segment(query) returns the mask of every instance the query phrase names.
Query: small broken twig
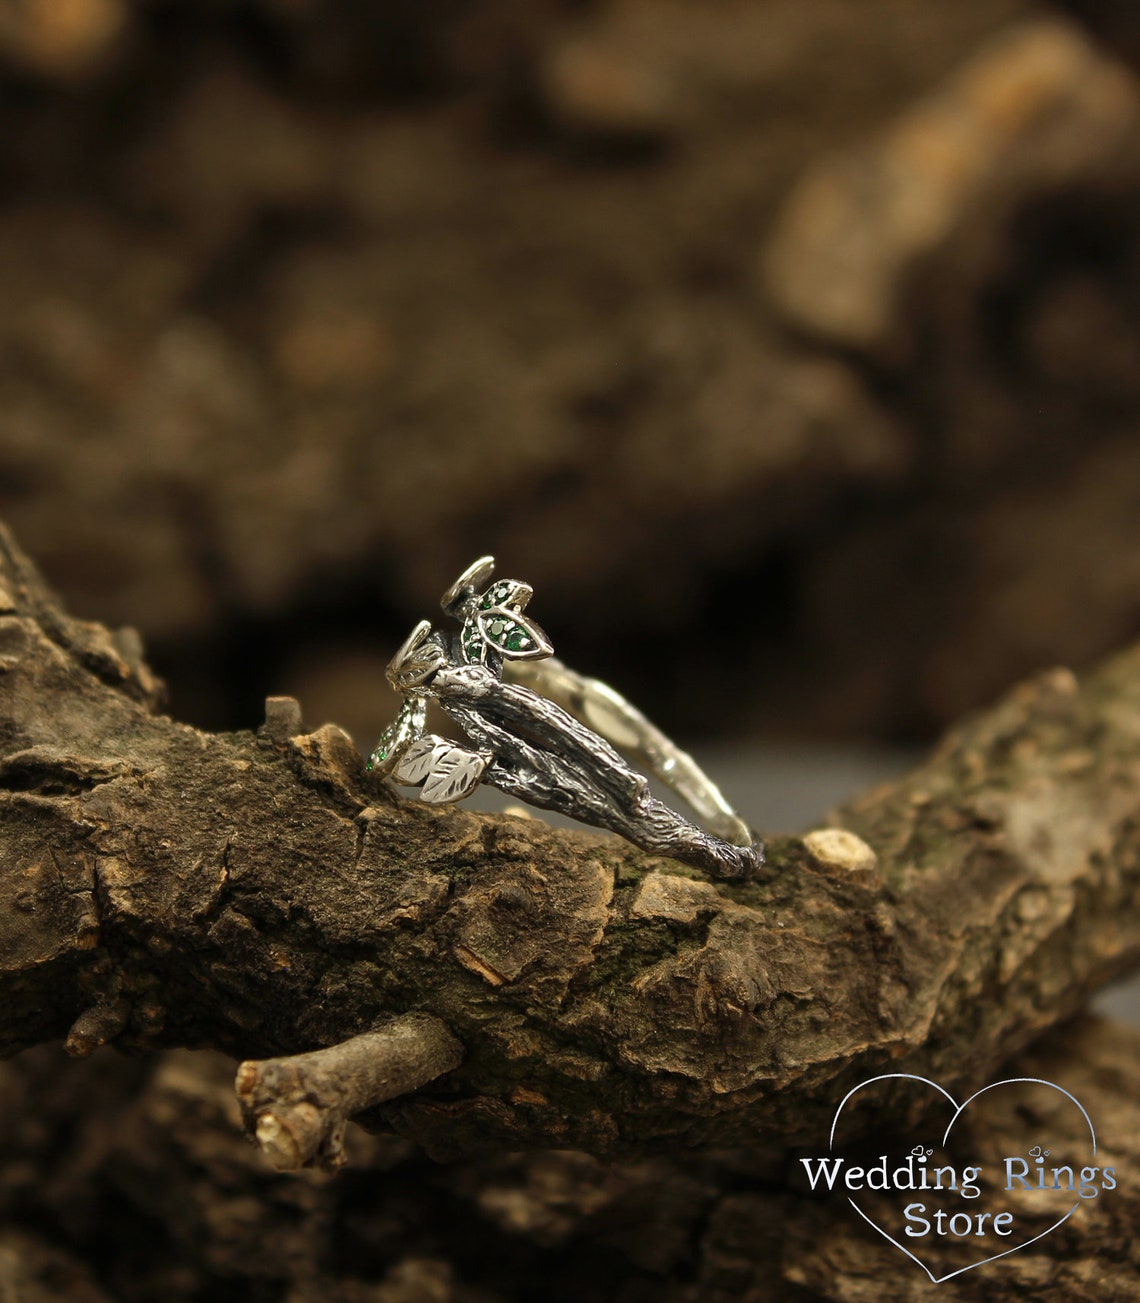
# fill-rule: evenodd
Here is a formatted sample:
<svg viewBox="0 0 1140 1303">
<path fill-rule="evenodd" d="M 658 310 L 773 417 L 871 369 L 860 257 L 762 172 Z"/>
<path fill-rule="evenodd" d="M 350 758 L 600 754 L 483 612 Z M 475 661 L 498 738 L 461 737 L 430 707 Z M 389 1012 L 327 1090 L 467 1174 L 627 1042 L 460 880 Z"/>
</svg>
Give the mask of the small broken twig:
<svg viewBox="0 0 1140 1303">
<path fill-rule="evenodd" d="M 342 1164 L 345 1124 L 352 1115 L 411 1091 L 460 1065 L 463 1049 L 444 1024 L 432 1015 L 412 1013 L 397 1018 L 382 1028 L 307 1054 L 241 1063 L 235 1084 L 246 1128 L 275 1167 L 284 1171 L 313 1166 L 331 1170 Z"/>
</svg>

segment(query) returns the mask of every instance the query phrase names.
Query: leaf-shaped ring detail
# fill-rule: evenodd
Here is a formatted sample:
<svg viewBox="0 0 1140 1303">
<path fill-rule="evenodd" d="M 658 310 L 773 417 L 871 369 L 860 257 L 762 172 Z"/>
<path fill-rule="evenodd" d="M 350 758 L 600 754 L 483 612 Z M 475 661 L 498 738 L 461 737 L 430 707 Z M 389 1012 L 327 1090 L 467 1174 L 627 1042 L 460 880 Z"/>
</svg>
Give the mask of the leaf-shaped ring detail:
<svg viewBox="0 0 1140 1303">
<path fill-rule="evenodd" d="M 441 599 L 441 608 L 449 615 L 459 615 L 466 603 L 490 581 L 494 572 L 494 557 L 485 556 L 478 559 L 463 572 L 448 589 Z"/>
<path fill-rule="evenodd" d="M 553 655 L 553 646 L 540 627 L 516 610 L 502 607 L 493 607 L 489 610 L 478 612 L 476 619 L 483 638 L 505 658 L 515 660 L 532 660 Z"/>
<path fill-rule="evenodd" d="M 367 762 L 367 770 L 385 774 L 393 769 L 409 746 L 423 736 L 427 714 L 427 700 L 421 696 L 407 696 L 396 718 L 383 732 Z"/>
<path fill-rule="evenodd" d="M 422 687 L 433 674 L 446 663 L 446 656 L 438 640 L 430 638 L 432 630 L 429 620 L 421 620 L 388 665 L 386 673 L 389 682 L 396 691 L 405 693 Z"/>
<path fill-rule="evenodd" d="M 448 803 L 461 800 L 475 790 L 489 762 L 488 756 L 436 735 L 428 734 L 409 747 L 396 767 L 393 776 L 397 782 L 411 786 L 422 784 L 421 799 L 429 803 Z"/>
<path fill-rule="evenodd" d="M 476 610 L 487 611 L 497 607 L 517 612 L 523 611 L 533 595 L 533 587 L 522 581 L 506 579 L 494 583 L 480 596 Z"/>
</svg>

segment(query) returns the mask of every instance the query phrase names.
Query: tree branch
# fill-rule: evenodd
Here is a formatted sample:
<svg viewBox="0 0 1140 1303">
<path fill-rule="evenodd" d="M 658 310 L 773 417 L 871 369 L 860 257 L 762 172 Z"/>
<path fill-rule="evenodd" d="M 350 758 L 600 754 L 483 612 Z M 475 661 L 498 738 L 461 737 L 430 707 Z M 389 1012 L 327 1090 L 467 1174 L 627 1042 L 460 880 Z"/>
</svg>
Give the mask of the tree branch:
<svg viewBox="0 0 1140 1303">
<path fill-rule="evenodd" d="M 370 1032 L 395 1016 L 423 1012 L 447 1026 L 465 1048 L 462 1066 L 424 1088 L 370 1110 L 363 1120 L 418 1138 L 438 1154 L 547 1145 L 605 1152 L 644 1150 L 661 1143 L 791 1142 L 814 1136 L 847 1087 L 880 1069 L 922 1072 L 952 1088 L 977 1080 L 1140 956 L 1140 650 L 1124 654 L 1080 685 L 1066 670 L 1047 673 L 953 733 L 925 766 L 834 816 L 853 838 L 770 839 L 768 881 L 714 886 L 692 871 L 607 836 L 405 801 L 366 774 L 352 741 L 333 725 L 290 737 L 290 712 L 274 704 L 265 733 L 205 734 L 154 713 L 159 689 L 130 637 L 68 619 L 10 540 L 0 539 L 0 665 L 0 1051 L 68 1036 L 75 1049 L 111 1036 L 127 1047 L 214 1046 L 242 1059 L 306 1054 Z"/>
<path fill-rule="evenodd" d="M 1140 1032 L 1085 1016 L 1056 1030 L 1007 1065 L 1002 1076 L 1044 1078 L 1073 1093 L 1096 1123 L 1098 1163 L 1115 1168 L 1116 1184 L 1039 1242 L 937 1285 L 861 1219 L 840 1194 L 809 1190 L 798 1159 L 747 1149 L 662 1155 L 614 1164 L 569 1151 L 531 1151 L 439 1166 L 406 1141 L 349 1131 L 347 1167 L 338 1179 L 275 1172 L 240 1139 L 230 1064 L 219 1056 L 171 1051 L 144 1061 L 106 1054 L 71 1065 L 47 1046 L 0 1067 L 1 1212 L 24 1235 L 0 1234 L 0 1284 L 18 1297 L 73 1297 L 60 1284 L 92 1262 L 109 1294 L 79 1294 L 81 1299 L 202 1299 L 225 1293 L 326 1303 L 329 1299 L 436 1300 L 455 1303 L 542 1296 L 556 1300 L 653 1298 L 663 1303 L 867 1303 L 1004 1303 L 1030 1297 L 1037 1303 L 1140 1300 L 1134 1242 L 1140 1210 Z M 1004 1154 L 1023 1154 L 1043 1137 L 1038 1109 L 1002 1106 L 968 1113 L 961 1151 L 996 1172 Z M 1077 1110 L 1048 1110 L 1048 1148 L 1076 1156 L 1088 1139 Z M 926 1241 L 921 1252 L 931 1266 L 953 1271 L 969 1243 Z M 909 1147 L 887 1114 L 869 1152 Z M 1030 1194 L 1018 1209 L 1019 1233 L 1042 1212 Z M 813 1137 L 809 1153 L 826 1151 L 826 1133 Z"/>
<path fill-rule="evenodd" d="M 333 1170 L 344 1162 L 343 1145 L 348 1118 L 417 1088 L 458 1066 L 462 1058 L 461 1046 L 439 1020 L 428 1015 L 407 1014 L 380 1029 L 307 1054 L 240 1064 L 235 1086 L 246 1127 L 278 1170 L 315 1166 Z"/>
</svg>

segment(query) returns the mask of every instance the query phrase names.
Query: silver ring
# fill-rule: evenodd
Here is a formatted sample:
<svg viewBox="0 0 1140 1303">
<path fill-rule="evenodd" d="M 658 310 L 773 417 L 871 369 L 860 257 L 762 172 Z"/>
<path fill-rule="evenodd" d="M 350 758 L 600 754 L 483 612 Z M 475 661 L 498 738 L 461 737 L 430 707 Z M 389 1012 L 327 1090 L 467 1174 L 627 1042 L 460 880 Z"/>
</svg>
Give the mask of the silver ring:
<svg viewBox="0 0 1140 1303">
<path fill-rule="evenodd" d="M 420 786 L 420 799 L 433 804 L 462 800 L 484 782 L 528 803 L 619 834 L 646 851 L 667 855 L 726 879 L 750 876 L 764 863 L 763 846 L 698 765 L 607 684 L 575 673 L 555 658 L 549 638 L 524 612 L 534 590 L 518 580 L 494 580 L 494 559 L 487 555 L 469 566 L 443 596 L 441 608 L 459 624 L 455 630 L 435 630 L 427 619 L 419 623 L 387 667 L 388 681 L 404 699 L 400 713 L 381 737 L 366 767 L 404 786 Z M 651 794 L 647 777 L 630 766 L 618 751 L 637 759 L 649 772 L 684 800 L 706 827 L 690 822 Z M 466 736 L 465 744 L 426 731 L 428 701 L 435 700 Z"/>
</svg>

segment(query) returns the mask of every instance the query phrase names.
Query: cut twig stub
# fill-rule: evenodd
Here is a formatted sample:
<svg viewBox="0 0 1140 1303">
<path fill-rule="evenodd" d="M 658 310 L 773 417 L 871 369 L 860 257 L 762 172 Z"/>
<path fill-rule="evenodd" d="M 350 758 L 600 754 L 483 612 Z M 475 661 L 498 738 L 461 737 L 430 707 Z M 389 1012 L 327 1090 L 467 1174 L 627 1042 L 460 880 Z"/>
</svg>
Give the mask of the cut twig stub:
<svg viewBox="0 0 1140 1303">
<path fill-rule="evenodd" d="M 463 1049 L 441 1021 L 427 1014 L 408 1014 L 397 1018 L 382 1028 L 307 1054 L 241 1063 L 234 1082 L 246 1129 L 273 1165 L 282 1171 L 306 1167 L 335 1168 L 342 1163 L 345 1126 L 352 1115 L 413 1090 L 459 1065 Z"/>
</svg>

